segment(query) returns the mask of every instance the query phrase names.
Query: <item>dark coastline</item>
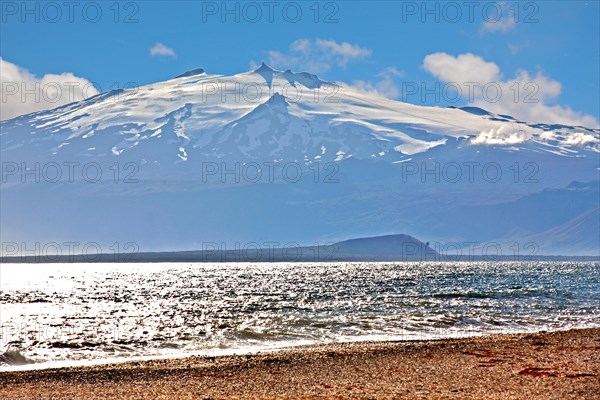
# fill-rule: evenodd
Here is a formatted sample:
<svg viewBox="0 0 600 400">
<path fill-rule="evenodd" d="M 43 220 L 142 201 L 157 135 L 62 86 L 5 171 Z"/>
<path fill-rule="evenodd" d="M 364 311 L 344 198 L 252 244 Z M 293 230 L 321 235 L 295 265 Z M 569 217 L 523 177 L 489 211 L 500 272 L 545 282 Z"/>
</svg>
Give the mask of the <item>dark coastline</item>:
<svg viewBox="0 0 600 400">
<path fill-rule="evenodd" d="M 227 250 L 221 249 L 215 242 L 210 249 L 186 251 L 113 253 L 39 255 L 15 254 L 5 254 L 0 257 L 0 262 L 13 264 L 74 263 L 160 263 L 169 262 L 192 263 L 259 262 L 418 262 L 422 261 L 435 262 L 482 262 L 549 261 L 600 262 L 600 256 L 577 256 L 508 254 L 504 255 L 478 255 L 467 251 L 460 255 L 439 253 L 425 243 L 409 235 L 398 234 L 375 237 L 354 239 L 329 244 L 309 246 L 269 247 L 262 248 L 256 244 L 250 244 L 247 248 Z"/>
<path fill-rule="evenodd" d="M 537 262 L 551 261 L 566 262 L 600 262 L 600 257 L 590 256 L 554 256 L 550 255 L 524 256 L 509 255 L 505 256 L 453 256 L 421 257 L 405 256 L 393 257 L 351 254 L 338 254 L 334 256 L 315 256 L 314 253 L 297 256 L 274 254 L 256 256 L 249 256 L 241 252 L 230 251 L 217 253 L 200 251 L 185 251 L 183 252 L 154 252 L 130 254 L 105 254 L 58 256 L 60 257 L 38 255 L 34 256 L 22 256 L 0 257 L 0 263 L 11 264 L 41 264 L 64 263 L 164 263 L 168 262 L 189 263 L 231 263 L 258 262 L 262 263 L 271 262 L 275 263 L 280 262 Z"/>
</svg>

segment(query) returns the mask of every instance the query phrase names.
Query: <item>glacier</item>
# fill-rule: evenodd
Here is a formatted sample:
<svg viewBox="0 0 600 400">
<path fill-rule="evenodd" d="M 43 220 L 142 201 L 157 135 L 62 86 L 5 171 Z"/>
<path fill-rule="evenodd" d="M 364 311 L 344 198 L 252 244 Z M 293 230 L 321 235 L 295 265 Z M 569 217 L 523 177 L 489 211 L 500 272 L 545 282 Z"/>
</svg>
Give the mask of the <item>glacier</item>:
<svg viewBox="0 0 600 400">
<path fill-rule="evenodd" d="M 309 244 L 378 234 L 406 233 L 428 242 L 508 241 L 534 241 L 545 254 L 600 254 L 599 234 L 582 222 L 597 216 L 600 163 L 600 129 L 519 120 L 474 107 L 425 107 L 373 96 L 342 83 L 325 81 L 310 73 L 275 70 L 263 63 L 258 69 L 230 76 L 211 74 L 200 68 L 185 72 L 175 78 L 135 88 L 114 90 L 51 110 L 38 112 L 0 122 L 2 242 L 88 241 L 104 245 L 134 242 L 145 251 L 201 249 L 205 243 L 269 241 Z M 571 239 L 556 243 L 552 231 Z"/>
</svg>

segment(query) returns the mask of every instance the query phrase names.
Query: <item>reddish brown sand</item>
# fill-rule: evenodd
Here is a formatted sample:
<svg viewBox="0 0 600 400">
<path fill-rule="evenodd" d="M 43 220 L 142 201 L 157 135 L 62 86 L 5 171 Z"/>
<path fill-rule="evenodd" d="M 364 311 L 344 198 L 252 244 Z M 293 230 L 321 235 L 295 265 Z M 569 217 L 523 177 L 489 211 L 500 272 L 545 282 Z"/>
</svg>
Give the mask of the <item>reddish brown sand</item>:
<svg viewBox="0 0 600 400">
<path fill-rule="evenodd" d="M 246 356 L 204 357 L 137 362 L 89 367 L 21 372 L 0 372 L 0 399 L 221 399 L 301 399 L 316 398 L 339 399 L 576 399 L 600 399 L 600 329 L 585 329 L 553 333 L 513 335 L 496 335 L 478 338 L 429 341 L 344 344 L 295 348 L 282 352 Z"/>
</svg>

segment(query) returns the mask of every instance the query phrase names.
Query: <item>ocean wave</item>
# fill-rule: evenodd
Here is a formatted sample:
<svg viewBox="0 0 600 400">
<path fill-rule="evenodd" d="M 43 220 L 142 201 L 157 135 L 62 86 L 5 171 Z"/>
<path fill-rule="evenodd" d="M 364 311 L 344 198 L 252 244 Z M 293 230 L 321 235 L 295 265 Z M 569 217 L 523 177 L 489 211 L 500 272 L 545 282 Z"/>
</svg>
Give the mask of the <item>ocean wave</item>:
<svg viewBox="0 0 600 400">
<path fill-rule="evenodd" d="M 30 364 L 34 362 L 23 355 L 17 350 L 8 350 L 0 355 L 0 365 L 5 364 L 11 366 L 18 366 Z"/>
</svg>

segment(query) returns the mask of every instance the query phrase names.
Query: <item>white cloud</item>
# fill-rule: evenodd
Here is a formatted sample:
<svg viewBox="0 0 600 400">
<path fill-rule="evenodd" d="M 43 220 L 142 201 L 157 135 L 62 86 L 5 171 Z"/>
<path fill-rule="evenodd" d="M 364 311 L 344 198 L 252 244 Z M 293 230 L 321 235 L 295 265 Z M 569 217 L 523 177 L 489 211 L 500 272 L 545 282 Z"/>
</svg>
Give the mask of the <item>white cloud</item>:
<svg viewBox="0 0 600 400">
<path fill-rule="evenodd" d="M 531 42 L 527 41 L 521 44 L 517 44 L 509 43 L 508 46 L 510 51 L 512 55 L 515 55 L 522 51 L 530 46 L 530 43 Z"/>
<path fill-rule="evenodd" d="M 535 76 L 524 70 L 519 70 L 513 79 L 504 79 L 499 68 L 495 63 L 487 62 L 481 57 L 469 53 L 459 55 L 455 57 L 445 53 L 435 53 L 425 57 L 423 65 L 424 69 L 443 82 L 457 84 L 462 90 L 463 98 L 469 101 L 473 105 L 500 114 L 506 114 L 532 123 L 548 123 L 574 125 L 580 125 L 588 127 L 596 127 L 600 124 L 594 116 L 577 112 L 566 106 L 547 104 L 557 100 L 561 93 L 562 87 L 561 83 L 546 76 L 539 71 Z"/>
<path fill-rule="evenodd" d="M 503 19 L 498 20 L 486 21 L 483 24 L 483 30 L 490 32 L 501 32 L 503 33 L 512 30 L 516 25 L 514 17 L 508 17 Z"/>
<path fill-rule="evenodd" d="M 406 72 L 402 71 L 401 71 L 394 67 L 388 67 L 386 68 L 380 72 L 378 76 L 387 76 L 399 78 L 400 77 L 404 77 Z"/>
<path fill-rule="evenodd" d="M 288 68 L 307 71 L 315 73 L 323 73 L 329 71 L 334 66 L 345 67 L 351 62 L 357 61 L 368 57 L 372 54 L 371 50 L 357 45 L 346 42 L 339 43 L 333 40 L 328 40 L 318 39 L 314 40 L 306 39 L 299 39 L 291 44 L 287 52 L 283 52 L 272 50 L 268 51 L 268 58 L 271 65 L 277 68 L 284 69 Z"/>
<path fill-rule="evenodd" d="M 495 63 L 487 62 L 479 56 L 469 53 L 462 54 L 456 57 L 442 52 L 431 54 L 426 56 L 423 63 L 423 67 L 437 78 L 446 82 L 494 82 L 498 80 L 500 76 L 500 69 Z"/>
<path fill-rule="evenodd" d="M 0 57 L 0 82 L 1 86 L 0 93 L 1 102 L 0 113 L 0 120 L 5 120 L 29 113 L 55 108 L 73 102 L 83 100 L 97 94 L 96 88 L 85 78 L 78 77 L 71 73 L 47 74 L 40 78 L 35 76 L 27 70 L 5 60 Z"/>
<path fill-rule="evenodd" d="M 149 48 L 149 52 L 151 56 L 166 56 L 175 57 L 176 55 L 175 51 L 171 48 L 159 42 L 156 42 L 153 47 Z"/>
<path fill-rule="evenodd" d="M 504 33 L 516 28 L 516 23 L 515 12 L 519 12 L 513 8 L 518 7 L 515 4 L 509 5 L 505 2 L 497 2 L 494 7 L 486 7 L 486 19 L 482 24 L 482 30 L 489 32 L 497 32 Z"/>
<path fill-rule="evenodd" d="M 369 56 L 373 53 L 370 49 L 364 48 L 348 43 L 349 42 L 338 43 L 333 40 L 324 40 L 318 39 L 315 41 L 316 47 L 334 55 L 338 64 L 344 67 L 352 60 L 364 58 Z"/>
<path fill-rule="evenodd" d="M 404 72 L 398 70 L 394 67 L 388 67 L 380 72 L 377 76 L 379 80 L 375 82 L 372 81 L 356 80 L 351 83 L 351 86 L 364 93 L 394 99 L 399 98 L 400 90 L 395 79 L 405 76 Z"/>
</svg>

